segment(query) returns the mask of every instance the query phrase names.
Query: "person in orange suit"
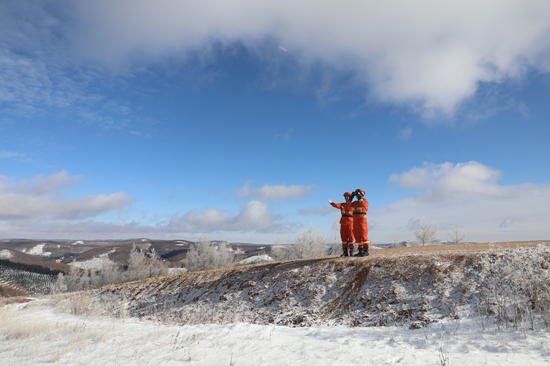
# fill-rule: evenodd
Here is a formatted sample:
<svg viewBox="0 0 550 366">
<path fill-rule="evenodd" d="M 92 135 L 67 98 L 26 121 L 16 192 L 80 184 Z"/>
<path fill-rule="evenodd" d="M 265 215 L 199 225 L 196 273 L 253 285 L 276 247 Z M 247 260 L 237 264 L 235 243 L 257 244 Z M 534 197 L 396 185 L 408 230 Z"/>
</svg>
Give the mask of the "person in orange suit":
<svg viewBox="0 0 550 366">
<path fill-rule="evenodd" d="M 368 207 L 368 201 L 364 199 L 365 193 L 363 189 L 358 189 L 351 194 L 350 201 L 352 201 L 354 197 L 357 197 L 357 201 L 351 202 L 353 210 L 353 227 L 354 235 L 358 248 L 358 252 L 355 256 L 363 257 L 369 255 L 370 243 L 368 237 L 367 215 Z"/>
<path fill-rule="evenodd" d="M 332 206 L 341 210 L 340 228 L 340 232 L 342 243 L 343 254 L 340 256 L 345 257 L 353 255 L 353 251 L 355 246 L 355 241 L 353 228 L 354 220 L 353 213 L 353 209 L 350 198 L 352 193 L 346 191 L 344 194 L 345 199 L 345 203 L 335 203 L 329 199 L 328 201 Z"/>
</svg>

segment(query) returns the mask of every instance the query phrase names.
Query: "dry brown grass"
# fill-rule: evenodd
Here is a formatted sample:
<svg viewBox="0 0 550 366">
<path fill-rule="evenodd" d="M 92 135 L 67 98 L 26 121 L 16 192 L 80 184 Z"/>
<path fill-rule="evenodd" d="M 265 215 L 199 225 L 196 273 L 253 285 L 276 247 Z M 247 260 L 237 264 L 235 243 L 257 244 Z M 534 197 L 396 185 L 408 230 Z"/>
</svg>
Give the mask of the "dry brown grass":
<svg viewBox="0 0 550 366">
<path fill-rule="evenodd" d="M 13 297 L 22 296 L 26 296 L 29 294 L 23 290 L 21 290 L 16 288 L 5 286 L 1 286 L 0 284 L 0 297 L 9 297 L 7 298 Z"/>
<path fill-rule="evenodd" d="M 415 254 L 453 252 L 474 252 L 487 251 L 493 248 L 498 249 L 496 248 L 506 249 L 522 247 L 533 247 L 539 244 L 550 244 L 550 240 L 534 240 L 532 241 L 498 242 L 486 243 L 460 244 L 436 245 L 408 247 L 394 248 L 371 250 L 370 252 L 370 256 L 379 256 L 396 255 Z"/>
<path fill-rule="evenodd" d="M 0 307 L 3 306 L 18 303 L 25 303 L 33 301 L 34 300 L 26 297 L 22 297 L 18 296 L 19 297 L 0 298 Z"/>
</svg>

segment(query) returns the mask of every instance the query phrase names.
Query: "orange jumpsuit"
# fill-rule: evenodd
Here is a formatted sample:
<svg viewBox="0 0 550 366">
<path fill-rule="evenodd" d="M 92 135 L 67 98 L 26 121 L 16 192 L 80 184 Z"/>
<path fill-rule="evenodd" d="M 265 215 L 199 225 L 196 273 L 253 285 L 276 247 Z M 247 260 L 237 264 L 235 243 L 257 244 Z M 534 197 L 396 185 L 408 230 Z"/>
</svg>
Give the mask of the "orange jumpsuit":
<svg viewBox="0 0 550 366">
<path fill-rule="evenodd" d="M 353 227 L 354 235 L 355 239 L 358 244 L 358 249 L 365 248 L 369 249 L 370 243 L 368 237 L 367 215 L 368 207 L 368 201 L 364 198 L 357 201 L 352 202 L 353 214 Z"/>
<path fill-rule="evenodd" d="M 340 209 L 342 216 L 340 220 L 340 232 L 342 243 L 342 249 L 351 249 L 355 248 L 355 242 L 354 233 L 353 226 L 354 228 L 353 208 L 351 202 L 347 202 L 339 204 L 332 202 L 331 205 L 336 208 Z"/>
</svg>

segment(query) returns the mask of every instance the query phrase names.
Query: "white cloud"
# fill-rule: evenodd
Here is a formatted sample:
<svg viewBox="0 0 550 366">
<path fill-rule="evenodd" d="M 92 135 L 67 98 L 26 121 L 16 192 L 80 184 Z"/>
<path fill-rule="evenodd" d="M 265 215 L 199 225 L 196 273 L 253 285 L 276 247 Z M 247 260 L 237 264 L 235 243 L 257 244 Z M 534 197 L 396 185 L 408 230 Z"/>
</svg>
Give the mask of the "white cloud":
<svg viewBox="0 0 550 366">
<path fill-rule="evenodd" d="M 46 105 L 67 105 L 88 100 L 81 87 L 93 79 L 95 71 L 80 74 L 81 80 L 72 80 L 64 71 L 78 56 L 100 60 L 105 64 L 121 66 L 118 70 L 131 71 L 126 62 L 156 61 L 175 56 L 184 58 L 203 53 L 210 59 L 216 46 L 229 47 L 238 43 L 272 66 L 290 57 L 302 70 L 287 75 L 295 84 L 297 76 L 323 65 L 325 74 L 334 72 L 352 76 L 352 80 L 366 87 L 370 95 L 385 102 L 412 105 L 429 114 L 435 111 L 451 114 L 465 101 L 474 96 L 481 83 L 499 83 L 520 78 L 530 71 L 550 72 L 550 3 L 545 0 L 501 0 L 441 2 L 430 0 L 397 0 L 389 2 L 352 0 L 332 1 L 327 0 L 275 1 L 234 0 L 229 3 L 218 0 L 194 2 L 170 0 L 149 1 L 139 0 L 106 0 L 84 1 L 68 0 L 62 8 L 44 2 L 0 3 L 0 66 L 4 72 L 0 73 L 0 102 L 18 102 L 18 113 L 33 113 L 37 100 Z M 266 52 L 265 40 L 273 42 L 273 52 Z M 72 70 L 81 70 L 80 66 L 70 65 Z M 32 57 L 36 52 L 41 58 Z"/>
<path fill-rule="evenodd" d="M 307 193 L 314 189 L 316 185 L 301 186 L 303 185 L 290 185 L 278 184 L 274 185 L 266 184 L 259 188 L 251 187 L 252 182 L 248 182 L 241 189 L 237 191 L 237 196 L 244 198 L 257 198 L 265 200 L 276 200 L 285 201 L 295 199 L 303 199 Z"/>
<path fill-rule="evenodd" d="M 100 194 L 78 198 L 64 198 L 63 194 L 67 187 L 76 185 L 84 179 L 80 176 L 69 176 L 67 172 L 63 171 L 47 176 L 40 175 L 30 179 L 17 182 L 7 177 L 0 177 L 0 218 L 7 219 L 47 218 L 56 219 L 75 219 L 95 216 L 101 213 L 113 210 L 120 210 L 128 206 L 133 201 L 125 192 L 119 192 L 108 194 Z"/>
<path fill-rule="evenodd" d="M 154 2 L 125 0 L 98 0 L 91 2 L 74 2 L 79 14 L 72 21 L 83 26 L 73 30 L 72 37 L 90 55 L 108 62 L 117 62 L 135 55 L 162 56 L 174 50 L 184 51 L 209 49 L 213 42 L 231 43 L 240 42 L 250 48 L 266 39 L 275 39 L 303 65 L 314 65 L 320 61 L 334 70 L 354 73 L 357 79 L 368 86 L 372 94 L 385 101 L 395 103 L 414 103 L 425 109 L 452 114 L 462 102 L 476 93 L 480 82 L 498 82 L 521 77 L 529 67 L 547 73 L 550 68 L 550 4 L 547 0 L 465 1 L 451 2 L 398 0 L 389 2 L 352 0 L 332 1 L 306 0 L 297 2 L 288 0 L 268 1 L 236 0 L 229 3 L 217 0 L 206 0 L 199 2 L 184 2 L 168 0 Z"/>
<path fill-rule="evenodd" d="M 415 195 L 377 209 L 370 209 L 369 218 L 375 229 L 370 233 L 381 240 L 391 241 L 394 236 L 404 239 L 412 239 L 412 228 L 421 220 L 434 223 L 439 227 L 441 239 L 446 239 L 445 230 L 449 230 L 458 224 L 472 241 L 503 241 L 544 239 L 550 235 L 550 186 L 544 185 L 525 184 L 505 186 L 497 183 L 501 172 L 477 162 L 453 164 L 447 163 L 437 165 L 425 163 L 422 168 L 413 168 L 406 172 L 392 175 L 390 180 L 396 182 L 401 187 L 415 190 Z"/>
<path fill-rule="evenodd" d="M 169 231 L 198 233 L 205 232 L 238 231 L 249 231 L 270 232 L 279 226 L 274 222 L 281 217 L 271 213 L 267 204 L 259 201 L 249 201 L 236 216 L 226 211 L 221 211 L 213 208 L 207 209 L 200 213 L 195 213 L 193 210 L 180 217 L 172 219 L 168 227 Z"/>
<path fill-rule="evenodd" d="M 254 233 L 261 235 L 287 232 L 295 223 L 280 223 L 282 216 L 271 212 L 267 203 L 257 200 L 253 200 L 245 204 L 237 214 L 214 208 L 208 208 L 201 212 L 190 211 L 167 222 L 155 225 L 133 221 L 129 222 L 105 222 L 93 220 L 98 215 L 112 211 L 120 211 L 128 207 L 134 201 L 125 193 L 99 194 L 77 198 L 65 198 L 68 188 L 81 184 L 86 178 L 79 176 L 70 176 L 65 170 L 51 175 L 40 175 L 30 179 L 16 180 L 0 176 L 0 237 L 55 238 L 85 239 L 104 238 L 124 238 L 142 236 L 150 236 L 168 238 L 174 235 L 210 233 L 239 233 L 239 235 Z M 288 199 L 292 195 L 285 190 L 259 190 L 260 195 L 274 199 Z"/>
<path fill-rule="evenodd" d="M 392 174 L 389 180 L 396 183 L 402 188 L 423 189 L 419 193 L 417 197 L 429 201 L 442 201 L 457 195 L 489 195 L 493 196 L 500 195 L 505 193 L 505 189 L 496 183 L 500 176 L 500 172 L 484 165 L 480 163 L 471 161 L 466 163 L 459 163 L 455 165 L 448 162 L 441 164 L 436 164 L 424 163 L 422 168 L 415 167 L 406 172 L 399 174 Z"/>
<path fill-rule="evenodd" d="M 229 235 L 236 235 L 234 240 L 241 240 L 249 234 L 256 238 L 263 237 L 265 241 L 273 233 L 287 233 L 294 224 L 284 224 L 279 222 L 282 217 L 271 212 L 267 204 L 259 201 L 252 201 L 247 204 L 236 214 L 213 208 L 206 209 L 201 212 L 190 211 L 183 215 L 173 218 L 168 222 L 155 225 L 140 223 L 135 221 L 127 222 L 105 222 L 93 220 L 49 220 L 42 217 L 36 218 L 20 218 L 9 220 L 0 220 L 0 237 L 20 237 L 42 239 L 46 238 L 89 239 L 126 239 L 130 237 L 150 237 L 172 239 L 176 236 L 180 239 L 182 234 L 193 236 L 208 233 L 216 233 L 221 234 L 225 237 Z"/>
</svg>

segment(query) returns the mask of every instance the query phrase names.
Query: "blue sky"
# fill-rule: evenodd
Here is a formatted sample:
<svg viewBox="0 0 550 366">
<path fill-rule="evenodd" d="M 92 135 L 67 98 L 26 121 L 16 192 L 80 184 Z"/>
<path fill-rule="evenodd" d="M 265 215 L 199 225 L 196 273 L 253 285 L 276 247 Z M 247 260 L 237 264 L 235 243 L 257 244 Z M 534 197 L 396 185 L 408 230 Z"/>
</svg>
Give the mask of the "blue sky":
<svg viewBox="0 0 550 366">
<path fill-rule="evenodd" d="M 284 243 L 312 227 L 326 235 L 329 241 L 337 240 L 339 214 L 326 200 L 341 201 L 343 192 L 363 187 L 370 205 L 369 222 L 371 243 L 411 239 L 422 221 L 435 224 L 443 241 L 456 226 L 472 241 L 538 240 L 550 236 L 550 4 L 546 1 L 463 1 L 452 4 L 435 1 L 231 1 L 60 1 L 8 1 L 0 3 L 0 238 L 80 239 L 115 238 L 195 239 L 200 235 L 237 242 Z"/>
</svg>

